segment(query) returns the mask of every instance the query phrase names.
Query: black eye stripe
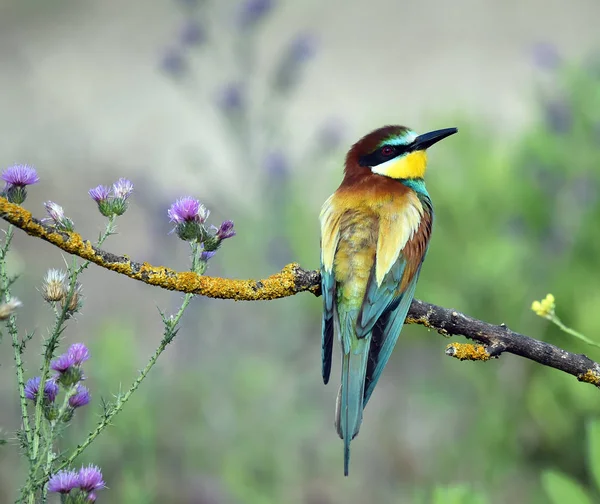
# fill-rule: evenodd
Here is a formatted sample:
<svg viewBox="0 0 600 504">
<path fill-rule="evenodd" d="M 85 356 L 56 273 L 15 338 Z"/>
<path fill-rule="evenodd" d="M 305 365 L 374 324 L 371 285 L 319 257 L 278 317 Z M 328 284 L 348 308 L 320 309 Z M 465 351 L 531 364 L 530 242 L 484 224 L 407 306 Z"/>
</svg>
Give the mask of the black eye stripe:
<svg viewBox="0 0 600 504">
<path fill-rule="evenodd" d="M 412 146 L 394 145 L 387 144 L 380 147 L 373 152 L 364 156 L 359 159 L 359 165 L 362 166 L 371 167 L 376 166 L 405 153 L 410 152 Z M 384 154 L 384 148 L 386 151 L 391 147 L 393 151 Z"/>
</svg>

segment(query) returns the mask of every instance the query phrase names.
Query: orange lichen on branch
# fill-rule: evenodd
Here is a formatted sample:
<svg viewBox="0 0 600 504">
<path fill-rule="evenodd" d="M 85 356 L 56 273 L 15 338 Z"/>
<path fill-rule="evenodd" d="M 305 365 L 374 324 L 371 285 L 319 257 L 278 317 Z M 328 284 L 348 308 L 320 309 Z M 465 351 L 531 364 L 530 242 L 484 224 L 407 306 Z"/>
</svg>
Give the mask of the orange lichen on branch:
<svg viewBox="0 0 600 504">
<path fill-rule="evenodd" d="M 437 331 L 441 335 L 448 337 L 449 335 L 448 331 L 445 329 L 437 326 L 431 322 L 430 318 L 432 314 L 431 310 L 426 312 L 426 313 L 420 316 L 416 317 L 409 313 L 405 320 L 405 324 L 409 325 L 413 324 L 420 325 L 429 329 Z"/>
<path fill-rule="evenodd" d="M 153 266 L 147 263 L 137 263 L 124 256 L 119 256 L 100 250 L 75 232 L 59 231 L 35 219 L 27 210 L 0 197 L 0 217 L 32 236 L 40 238 L 56 246 L 67 253 L 72 254 L 107 269 L 154 286 L 158 286 L 165 289 L 223 299 L 230 299 L 242 301 L 271 300 L 290 296 L 302 291 L 309 291 L 316 295 L 319 295 L 318 272 L 303 271 L 297 263 L 288 264 L 280 272 L 262 280 L 249 279 L 245 280 L 220 278 L 198 275 L 192 272 L 179 272 L 163 266 Z"/>
<path fill-rule="evenodd" d="M 280 272 L 262 280 L 243 280 L 201 276 L 191 272 L 176 272 L 164 267 L 154 267 L 145 262 L 138 272 L 127 275 L 149 284 L 159 286 L 166 289 L 201 295 L 214 298 L 240 300 L 271 300 L 289 296 L 306 289 L 299 288 L 296 283 L 297 272 L 300 266 L 294 263 L 287 266 Z"/>
<path fill-rule="evenodd" d="M 589 368 L 585 373 L 578 375 L 577 378 L 579 381 L 589 383 L 594 385 L 600 388 L 600 373 Z"/>
<path fill-rule="evenodd" d="M 491 355 L 484 346 L 465 343 L 451 343 L 446 348 L 446 354 L 460 360 L 486 361 L 490 359 Z"/>
</svg>

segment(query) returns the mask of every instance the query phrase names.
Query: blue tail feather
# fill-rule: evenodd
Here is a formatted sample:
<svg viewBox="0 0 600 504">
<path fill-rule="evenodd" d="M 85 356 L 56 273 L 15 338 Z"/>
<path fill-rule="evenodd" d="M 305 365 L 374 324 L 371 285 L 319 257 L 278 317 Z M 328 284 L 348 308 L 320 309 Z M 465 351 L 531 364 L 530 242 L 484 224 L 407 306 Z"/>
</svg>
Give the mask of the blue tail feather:
<svg viewBox="0 0 600 504">
<path fill-rule="evenodd" d="M 350 449 L 351 440 L 358 434 L 362 421 L 365 380 L 370 342 L 370 335 L 365 338 L 357 339 L 352 336 L 352 345 L 342 357 L 342 376 L 336 417 L 336 425 L 338 433 L 344 442 L 344 475 L 348 476 L 349 471 Z"/>
</svg>

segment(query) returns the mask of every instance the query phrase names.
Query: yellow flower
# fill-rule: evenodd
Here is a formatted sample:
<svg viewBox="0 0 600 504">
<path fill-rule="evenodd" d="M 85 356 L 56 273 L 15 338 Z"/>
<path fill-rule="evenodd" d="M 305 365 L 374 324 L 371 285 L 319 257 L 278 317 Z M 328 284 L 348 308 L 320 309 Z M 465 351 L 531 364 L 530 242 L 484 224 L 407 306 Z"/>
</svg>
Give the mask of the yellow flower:
<svg viewBox="0 0 600 504">
<path fill-rule="evenodd" d="M 546 318 L 550 318 L 554 314 L 555 308 L 555 297 L 549 293 L 542 301 L 533 301 L 531 308 L 538 316 Z"/>
</svg>

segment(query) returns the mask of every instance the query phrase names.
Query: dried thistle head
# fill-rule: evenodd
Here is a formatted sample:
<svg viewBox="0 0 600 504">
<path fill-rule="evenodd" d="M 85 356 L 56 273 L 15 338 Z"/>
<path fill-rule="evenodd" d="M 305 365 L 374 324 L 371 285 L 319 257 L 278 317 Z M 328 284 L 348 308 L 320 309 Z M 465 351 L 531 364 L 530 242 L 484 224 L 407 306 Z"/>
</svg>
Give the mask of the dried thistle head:
<svg viewBox="0 0 600 504">
<path fill-rule="evenodd" d="M 50 302 L 57 302 L 62 300 L 65 296 L 67 292 L 66 279 L 67 275 L 64 271 L 56 269 L 49 269 L 45 277 L 42 286 L 42 295 L 45 301 Z"/>
<path fill-rule="evenodd" d="M 83 304 L 83 300 L 81 292 L 82 288 L 81 284 L 77 283 L 70 299 L 67 307 L 67 311 L 72 314 L 78 312 L 81 308 Z M 68 296 L 68 290 L 61 300 L 61 306 L 64 308 L 66 304 Z"/>
<path fill-rule="evenodd" d="M 5 303 L 0 304 L 0 320 L 5 320 L 10 317 L 17 307 L 21 306 L 22 304 L 17 298 L 13 298 Z"/>
</svg>

